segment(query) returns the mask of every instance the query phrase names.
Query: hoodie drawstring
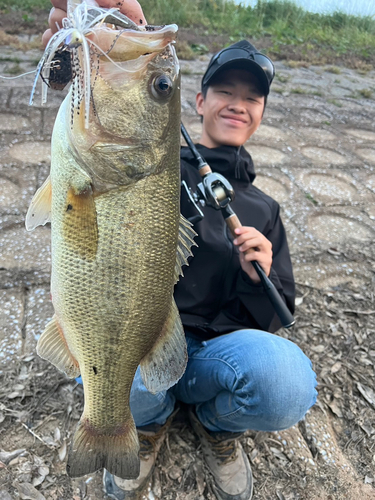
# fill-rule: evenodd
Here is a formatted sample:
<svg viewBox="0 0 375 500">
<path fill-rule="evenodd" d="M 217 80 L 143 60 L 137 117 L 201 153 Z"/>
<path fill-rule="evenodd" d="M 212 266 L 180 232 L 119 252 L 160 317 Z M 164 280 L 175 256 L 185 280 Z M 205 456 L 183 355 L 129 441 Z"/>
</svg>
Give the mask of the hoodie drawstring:
<svg viewBox="0 0 375 500">
<path fill-rule="evenodd" d="M 239 146 L 236 152 L 235 170 L 235 177 L 236 179 L 240 179 L 240 159 L 241 161 L 240 154 L 241 146 Z"/>
</svg>

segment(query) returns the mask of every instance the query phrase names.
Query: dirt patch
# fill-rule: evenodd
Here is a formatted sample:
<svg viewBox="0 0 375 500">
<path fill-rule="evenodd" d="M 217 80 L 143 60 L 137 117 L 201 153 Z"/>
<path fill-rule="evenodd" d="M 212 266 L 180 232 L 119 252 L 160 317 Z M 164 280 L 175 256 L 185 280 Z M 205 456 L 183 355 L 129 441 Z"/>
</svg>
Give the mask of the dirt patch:
<svg viewBox="0 0 375 500">
<path fill-rule="evenodd" d="M 41 35 L 48 27 L 48 22 L 49 10 L 36 10 L 29 14 L 28 15 L 16 10 L 10 10 L 7 12 L 2 12 L 0 18 L 0 29 L 11 35 Z"/>
</svg>

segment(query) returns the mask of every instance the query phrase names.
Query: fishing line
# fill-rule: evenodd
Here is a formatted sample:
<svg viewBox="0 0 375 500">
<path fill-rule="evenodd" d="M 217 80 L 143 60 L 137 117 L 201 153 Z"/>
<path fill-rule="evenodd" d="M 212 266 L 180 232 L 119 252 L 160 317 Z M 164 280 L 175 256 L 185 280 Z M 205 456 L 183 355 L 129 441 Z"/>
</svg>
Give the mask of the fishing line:
<svg viewBox="0 0 375 500">
<path fill-rule="evenodd" d="M 14 79 L 20 78 L 27 75 L 34 73 L 38 70 L 36 69 L 31 71 L 30 71 L 17 76 L 11 77 L 1 76 L 0 74 L 0 78 L 9 80 Z"/>
</svg>

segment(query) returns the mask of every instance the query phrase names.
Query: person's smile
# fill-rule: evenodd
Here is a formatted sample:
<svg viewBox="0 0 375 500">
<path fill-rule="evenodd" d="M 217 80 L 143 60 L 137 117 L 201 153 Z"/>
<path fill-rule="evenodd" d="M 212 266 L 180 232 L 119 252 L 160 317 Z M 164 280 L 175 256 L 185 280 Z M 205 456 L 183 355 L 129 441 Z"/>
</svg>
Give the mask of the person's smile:
<svg viewBox="0 0 375 500">
<path fill-rule="evenodd" d="M 237 115 L 231 114 L 228 114 L 224 115 L 220 115 L 220 117 L 226 121 L 228 123 L 235 126 L 243 126 L 247 125 L 248 121 L 244 117 Z"/>
</svg>

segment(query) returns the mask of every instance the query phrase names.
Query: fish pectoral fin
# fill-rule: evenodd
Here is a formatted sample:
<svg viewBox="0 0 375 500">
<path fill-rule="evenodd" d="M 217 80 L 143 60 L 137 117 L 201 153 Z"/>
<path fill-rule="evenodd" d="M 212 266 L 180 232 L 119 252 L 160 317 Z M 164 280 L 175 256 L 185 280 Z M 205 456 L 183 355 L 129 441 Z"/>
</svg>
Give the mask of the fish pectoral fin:
<svg viewBox="0 0 375 500">
<path fill-rule="evenodd" d="M 117 426 L 114 430 L 104 430 L 98 429 L 91 425 L 89 420 L 83 415 L 79 423 L 76 431 L 73 437 L 73 441 L 69 452 L 67 466 L 67 472 L 70 477 L 80 477 L 84 475 L 92 473 L 99 469 L 104 468 L 112 474 L 123 479 L 136 479 L 139 475 L 140 470 L 139 449 L 139 443 L 136 428 L 130 412 L 125 424 Z"/>
<path fill-rule="evenodd" d="M 75 188 L 70 188 L 67 193 L 65 208 L 63 228 L 63 234 L 64 240 L 74 253 L 79 255 L 79 257 L 85 260 L 94 260 L 96 256 L 98 244 L 98 229 L 96 208 L 91 185 L 86 190 L 76 194 Z"/>
<path fill-rule="evenodd" d="M 171 309 L 160 336 L 150 351 L 141 361 L 140 365 L 142 378 L 145 385 L 150 392 L 155 393 L 166 390 L 175 384 L 182 376 L 186 368 L 187 360 L 187 353 L 185 337 L 183 328 L 175 301 L 172 299 Z"/>
<path fill-rule="evenodd" d="M 37 352 L 40 357 L 49 361 L 61 371 L 65 373 L 70 378 L 77 378 L 80 374 L 80 369 L 77 361 L 70 352 L 61 328 L 57 321 L 55 314 L 51 320 L 47 325 L 44 331 L 38 341 L 37 346 Z"/>
<path fill-rule="evenodd" d="M 188 265 L 188 258 L 193 255 L 191 251 L 191 246 L 199 246 L 195 243 L 194 238 L 197 234 L 192 228 L 192 224 L 185 218 L 180 214 L 180 220 L 177 251 L 177 256 L 175 270 L 175 283 L 179 280 L 180 275 L 183 276 L 182 265 Z"/>
<path fill-rule="evenodd" d="M 35 229 L 38 225 L 44 225 L 51 221 L 51 199 L 52 193 L 50 176 L 49 175 L 42 185 L 36 192 L 32 200 L 26 215 L 25 224 L 27 231 L 31 231 Z"/>
</svg>

